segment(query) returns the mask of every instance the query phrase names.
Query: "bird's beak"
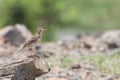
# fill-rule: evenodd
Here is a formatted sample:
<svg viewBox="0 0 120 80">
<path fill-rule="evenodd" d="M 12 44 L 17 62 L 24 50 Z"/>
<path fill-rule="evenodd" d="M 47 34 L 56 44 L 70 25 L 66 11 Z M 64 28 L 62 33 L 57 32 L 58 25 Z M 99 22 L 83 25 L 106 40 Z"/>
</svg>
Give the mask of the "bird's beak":
<svg viewBox="0 0 120 80">
<path fill-rule="evenodd" d="M 43 31 L 45 31 L 48 30 L 41 27 L 37 30 L 40 31 L 38 30 Z"/>
<path fill-rule="evenodd" d="M 46 31 L 47 29 L 42 28 L 44 29 L 41 30 Z"/>
</svg>

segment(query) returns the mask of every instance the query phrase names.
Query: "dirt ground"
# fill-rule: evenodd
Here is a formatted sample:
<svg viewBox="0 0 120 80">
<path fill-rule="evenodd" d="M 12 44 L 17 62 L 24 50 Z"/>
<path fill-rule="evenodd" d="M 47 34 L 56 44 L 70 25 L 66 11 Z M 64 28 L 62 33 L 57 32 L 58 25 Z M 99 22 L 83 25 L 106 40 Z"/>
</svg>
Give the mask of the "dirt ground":
<svg viewBox="0 0 120 80">
<path fill-rule="evenodd" d="M 41 43 L 36 45 L 36 49 L 39 49 L 39 55 L 41 55 L 49 65 L 51 69 L 52 70 L 48 73 L 41 76 L 36 79 L 39 80 L 120 80 L 120 68 L 119 70 L 120 64 L 120 56 L 119 52 L 120 44 L 120 32 L 119 30 L 115 30 L 113 31 L 109 31 L 91 34 L 81 34 L 79 33 L 73 36 L 66 36 L 60 40 L 55 42 L 49 42 Z M 16 60 L 17 59 L 20 58 L 26 55 L 27 55 L 26 52 L 21 53 L 23 54 L 19 54 L 16 56 L 14 55 L 15 51 L 19 48 L 21 44 L 23 44 L 28 37 L 32 36 L 32 34 L 23 26 L 22 30 L 23 29 L 25 29 L 28 36 L 24 36 L 23 32 L 21 32 L 21 30 L 18 25 L 18 27 L 16 28 L 12 28 L 8 27 L 0 31 L 0 65 L 2 65 L 6 63 L 10 63 L 13 59 L 14 56 Z M 6 78 L 3 80 L 7 80 L 7 78 Z M 20 35 L 19 36 L 19 37 L 16 36 Z M 18 29 L 18 33 L 17 31 Z"/>
</svg>

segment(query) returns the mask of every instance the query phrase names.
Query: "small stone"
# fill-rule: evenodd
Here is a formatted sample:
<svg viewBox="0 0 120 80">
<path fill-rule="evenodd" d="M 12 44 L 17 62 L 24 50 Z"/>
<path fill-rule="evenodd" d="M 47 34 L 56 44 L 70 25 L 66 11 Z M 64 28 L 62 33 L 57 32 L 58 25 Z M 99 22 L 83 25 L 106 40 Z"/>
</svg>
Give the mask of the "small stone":
<svg viewBox="0 0 120 80">
<path fill-rule="evenodd" d="M 54 77 L 46 79 L 47 80 L 67 80 L 69 79 L 61 78 Z"/>
<path fill-rule="evenodd" d="M 25 42 L 31 35 L 32 37 L 32 33 L 23 25 L 17 24 L 14 26 L 10 26 L 6 28 L 5 27 L 2 33 L 1 33 L 5 40 L 5 43 L 11 43 L 12 45 L 19 46 Z M 4 31 L 5 31 L 5 32 L 4 33 Z"/>
</svg>

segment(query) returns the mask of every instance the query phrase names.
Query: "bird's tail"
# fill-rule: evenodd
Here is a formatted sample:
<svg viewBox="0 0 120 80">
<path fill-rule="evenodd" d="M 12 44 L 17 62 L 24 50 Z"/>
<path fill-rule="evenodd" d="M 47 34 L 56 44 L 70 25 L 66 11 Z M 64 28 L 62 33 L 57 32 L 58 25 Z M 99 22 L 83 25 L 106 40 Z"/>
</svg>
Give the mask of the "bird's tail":
<svg viewBox="0 0 120 80">
<path fill-rule="evenodd" d="M 16 51 L 15 54 L 21 53 L 20 52 L 24 49 L 22 47 Z"/>
</svg>

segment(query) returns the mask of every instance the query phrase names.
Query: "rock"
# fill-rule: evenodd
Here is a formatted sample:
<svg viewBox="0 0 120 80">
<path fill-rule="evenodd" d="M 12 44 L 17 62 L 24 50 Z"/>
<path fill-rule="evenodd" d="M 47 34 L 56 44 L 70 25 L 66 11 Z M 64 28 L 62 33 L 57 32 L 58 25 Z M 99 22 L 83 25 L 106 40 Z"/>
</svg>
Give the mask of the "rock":
<svg viewBox="0 0 120 80">
<path fill-rule="evenodd" d="M 81 67 L 81 65 L 79 64 L 75 64 L 77 65 L 74 65 L 70 68 L 73 69 L 80 69 Z"/>
<path fill-rule="evenodd" d="M 6 49 L 1 47 L 0 48 L 0 57 L 6 54 L 1 54 L 3 53 L 7 50 Z"/>
<path fill-rule="evenodd" d="M 92 36 L 85 36 L 79 41 L 82 41 L 80 42 L 84 44 L 84 48 L 94 52 L 97 51 L 103 51 L 107 49 L 107 45 L 101 42 L 100 39 L 96 38 Z"/>
<path fill-rule="evenodd" d="M 102 34 L 100 38 L 101 41 L 109 45 L 107 46 L 110 48 L 115 48 L 120 47 L 120 30 L 115 30 L 111 31 L 108 31 Z"/>
<path fill-rule="evenodd" d="M 107 75 L 102 75 L 100 80 L 119 80 L 119 77 L 115 75 L 109 75 L 111 74 Z"/>
<path fill-rule="evenodd" d="M 0 31 L 0 35 L 4 37 L 6 43 L 8 43 L 12 44 L 16 46 L 18 46 L 25 42 L 27 38 L 28 39 L 31 35 L 32 37 L 32 34 L 25 26 L 20 24 L 17 24 L 13 26 L 9 26 Z"/>
</svg>

